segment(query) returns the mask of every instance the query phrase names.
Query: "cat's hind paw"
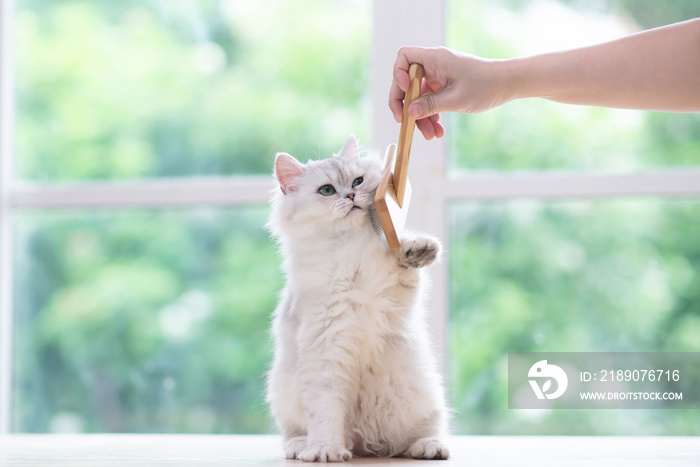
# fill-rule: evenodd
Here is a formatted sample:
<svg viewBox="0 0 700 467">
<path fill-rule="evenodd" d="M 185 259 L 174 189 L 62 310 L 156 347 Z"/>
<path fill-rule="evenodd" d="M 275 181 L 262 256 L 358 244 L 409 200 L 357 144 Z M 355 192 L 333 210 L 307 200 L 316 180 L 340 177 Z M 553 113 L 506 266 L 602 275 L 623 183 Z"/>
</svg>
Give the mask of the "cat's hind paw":
<svg viewBox="0 0 700 467">
<path fill-rule="evenodd" d="M 327 444 L 316 444 L 309 446 L 298 455 L 298 459 L 308 462 L 348 462 L 352 457 L 352 453 L 343 446 L 325 443 Z"/>
<path fill-rule="evenodd" d="M 290 459 L 297 459 L 302 451 L 306 449 L 307 443 L 307 436 L 299 436 L 290 439 L 284 443 L 285 458 Z"/>
<path fill-rule="evenodd" d="M 405 453 L 405 456 L 416 459 L 422 459 L 443 460 L 449 458 L 449 450 L 436 438 L 421 438 L 414 443 Z"/>
<path fill-rule="evenodd" d="M 405 267 L 412 268 L 419 268 L 428 266 L 434 262 L 440 253 L 440 244 L 435 238 L 428 236 L 420 236 L 418 237 L 404 240 L 401 245 L 399 250 L 398 257 L 399 264 Z"/>
</svg>

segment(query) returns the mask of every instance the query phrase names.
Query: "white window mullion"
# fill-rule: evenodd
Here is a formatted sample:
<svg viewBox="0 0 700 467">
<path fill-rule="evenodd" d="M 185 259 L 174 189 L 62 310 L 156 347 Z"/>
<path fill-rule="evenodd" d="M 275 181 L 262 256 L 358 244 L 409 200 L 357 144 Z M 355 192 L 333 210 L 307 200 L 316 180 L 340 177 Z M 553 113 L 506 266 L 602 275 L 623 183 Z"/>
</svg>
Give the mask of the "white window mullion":
<svg viewBox="0 0 700 467">
<path fill-rule="evenodd" d="M 11 421 L 13 341 L 12 260 L 11 235 L 12 229 L 11 208 L 9 203 L 13 176 L 12 162 L 13 158 L 14 96 L 13 76 L 14 76 L 12 23 L 14 10 L 14 0 L 1 0 L 0 5 L 0 435 L 9 433 L 11 429 Z"/>
<path fill-rule="evenodd" d="M 201 177 L 150 179 L 135 181 L 84 182 L 74 183 L 26 183 L 16 184 L 10 199 L 10 206 L 17 208 L 48 208 L 159 207 L 203 205 L 235 205 L 268 203 L 271 191 L 275 185 L 271 176 L 247 176 L 245 177 Z"/>
<path fill-rule="evenodd" d="M 446 196 L 450 199 L 476 200 L 530 198 L 587 198 L 598 197 L 611 198 L 625 196 L 700 196 L 700 168 L 670 169 L 649 170 L 626 173 L 545 172 L 477 173 L 457 175 L 448 179 L 446 185 Z"/>
<path fill-rule="evenodd" d="M 423 0 L 375 0 L 373 6 L 372 56 L 370 70 L 370 85 L 372 109 L 373 148 L 382 151 L 390 144 L 398 142 L 399 126 L 394 120 L 388 106 L 388 93 L 392 78 L 393 65 L 399 48 L 403 46 L 439 46 L 444 44 L 444 0 L 427 2 Z M 445 213 L 445 145 L 442 140 L 425 141 L 417 130 L 412 145 L 409 175 L 414 191 L 406 225 L 431 233 L 447 243 L 447 229 Z M 430 273 L 432 284 L 429 303 L 430 314 L 429 318 L 431 338 L 435 346 L 440 367 L 446 377 L 448 305 L 447 255 L 441 263 L 432 267 Z"/>
<path fill-rule="evenodd" d="M 626 173 L 525 172 L 503 173 L 469 173 L 437 179 L 444 169 L 435 154 L 443 150 L 442 144 L 415 139 L 416 157 L 412 159 L 411 166 L 420 168 L 412 178 L 415 194 L 410 213 L 409 225 L 437 234 L 444 239 L 444 207 L 438 206 L 438 201 L 457 200 L 482 200 L 528 198 L 575 198 L 635 196 L 700 196 L 700 169 L 667 169 Z M 267 203 L 275 184 L 271 176 L 250 176 L 246 177 L 203 177 L 150 179 L 135 181 L 84 182 L 74 183 L 14 183 L 12 190 L 4 193 L 5 214 L 9 215 L 11 209 L 26 208 L 50 209 L 55 208 L 154 207 L 171 207 L 201 205 L 229 206 Z"/>
</svg>

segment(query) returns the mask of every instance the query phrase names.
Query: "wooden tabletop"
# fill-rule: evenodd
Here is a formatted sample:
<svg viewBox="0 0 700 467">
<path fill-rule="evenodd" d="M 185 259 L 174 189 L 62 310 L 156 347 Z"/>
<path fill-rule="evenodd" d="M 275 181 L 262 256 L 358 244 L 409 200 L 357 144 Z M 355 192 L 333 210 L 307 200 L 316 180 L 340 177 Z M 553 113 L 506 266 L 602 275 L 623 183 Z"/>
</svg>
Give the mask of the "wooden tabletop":
<svg viewBox="0 0 700 467">
<path fill-rule="evenodd" d="M 283 460 L 279 436 L 187 435 L 110 435 L 13 435 L 0 437 L 0 467 L 49 466 L 93 467 L 154 466 L 262 466 L 303 465 L 300 461 Z M 451 458 L 446 461 L 422 461 L 406 459 L 352 459 L 351 464 L 375 465 L 390 464 L 394 467 L 431 465 L 435 467 L 462 466 L 521 466 L 525 467 L 564 466 L 665 466 L 700 466 L 700 437 L 525 437 L 465 436 L 450 438 Z"/>
</svg>

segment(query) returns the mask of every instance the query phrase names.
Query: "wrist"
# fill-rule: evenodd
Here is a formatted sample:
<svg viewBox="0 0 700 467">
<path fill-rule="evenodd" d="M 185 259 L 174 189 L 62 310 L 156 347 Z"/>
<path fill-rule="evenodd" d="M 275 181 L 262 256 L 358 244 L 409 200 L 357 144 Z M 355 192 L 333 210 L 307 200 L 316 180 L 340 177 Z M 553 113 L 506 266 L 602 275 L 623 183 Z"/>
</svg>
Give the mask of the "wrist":
<svg viewBox="0 0 700 467">
<path fill-rule="evenodd" d="M 526 90 L 526 81 L 523 75 L 521 59 L 505 59 L 491 61 L 494 68 L 493 74 L 498 91 L 499 99 L 499 105 L 517 99 L 528 97 Z"/>
<path fill-rule="evenodd" d="M 551 54 L 545 54 L 511 59 L 508 60 L 510 68 L 509 77 L 509 87 L 512 95 L 512 99 L 535 98 L 540 98 L 551 99 L 557 93 L 561 91 L 562 80 L 551 59 L 555 55 Z"/>
</svg>

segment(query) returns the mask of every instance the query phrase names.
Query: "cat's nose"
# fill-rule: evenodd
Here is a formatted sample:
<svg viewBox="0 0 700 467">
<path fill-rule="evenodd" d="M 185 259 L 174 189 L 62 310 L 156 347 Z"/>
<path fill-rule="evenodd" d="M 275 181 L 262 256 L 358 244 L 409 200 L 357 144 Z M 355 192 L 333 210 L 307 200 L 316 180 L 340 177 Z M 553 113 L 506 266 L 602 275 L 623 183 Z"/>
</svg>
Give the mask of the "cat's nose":
<svg viewBox="0 0 700 467">
<path fill-rule="evenodd" d="M 350 193 L 347 195 L 347 199 L 348 198 L 352 201 L 354 201 L 355 194 L 354 193 Z"/>
</svg>

